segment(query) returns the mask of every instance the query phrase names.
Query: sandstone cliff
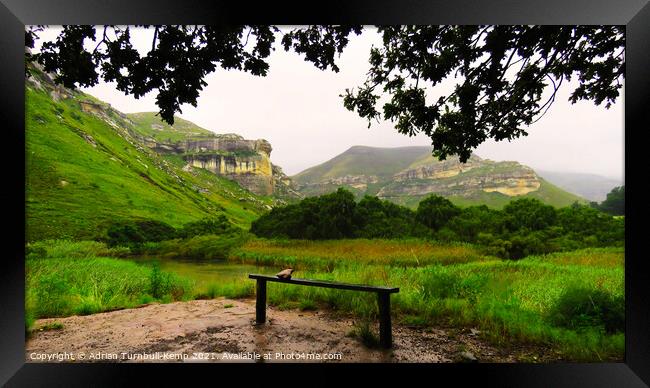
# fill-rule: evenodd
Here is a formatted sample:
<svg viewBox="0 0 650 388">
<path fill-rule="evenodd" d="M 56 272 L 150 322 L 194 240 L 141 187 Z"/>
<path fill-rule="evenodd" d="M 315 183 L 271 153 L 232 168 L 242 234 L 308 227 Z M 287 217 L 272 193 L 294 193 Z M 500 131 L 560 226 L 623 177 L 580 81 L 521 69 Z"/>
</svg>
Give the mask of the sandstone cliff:
<svg viewBox="0 0 650 388">
<path fill-rule="evenodd" d="M 384 187 L 378 192 L 378 196 L 385 197 L 424 195 L 432 193 L 445 196 L 452 196 L 471 197 L 476 191 L 491 192 L 498 192 L 507 196 L 517 196 L 536 191 L 540 188 L 540 180 L 533 170 L 516 162 L 495 162 L 472 155 L 470 159 L 464 164 L 455 159 L 436 162 L 412 169 L 408 169 L 393 176 L 393 182 Z"/>
<path fill-rule="evenodd" d="M 189 121 L 182 121 L 180 125 L 169 126 L 152 117 L 153 113 L 139 113 L 127 115 L 134 124 L 134 129 L 139 132 L 142 142 L 148 147 L 161 154 L 175 154 L 181 156 L 189 166 L 205 169 L 213 173 L 238 182 L 241 186 L 258 195 L 275 195 L 284 199 L 297 198 L 301 195 L 292 188 L 290 178 L 283 174 L 281 169 L 274 169 L 270 159 L 272 148 L 271 144 L 264 139 L 248 140 L 237 134 L 216 134 L 199 127 Z"/>
<path fill-rule="evenodd" d="M 271 145 L 265 140 L 245 140 L 240 135 L 229 134 L 225 135 L 216 135 L 212 138 L 204 139 L 188 139 L 183 142 L 170 144 L 149 140 L 146 144 L 158 152 L 179 154 L 191 166 L 205 169 L 215 174 L 223 176 L 235 181 L 252 192 L 259 195 L 272 195 L 274 191 L 273 171 L 270 159 Z"/>
</svg>

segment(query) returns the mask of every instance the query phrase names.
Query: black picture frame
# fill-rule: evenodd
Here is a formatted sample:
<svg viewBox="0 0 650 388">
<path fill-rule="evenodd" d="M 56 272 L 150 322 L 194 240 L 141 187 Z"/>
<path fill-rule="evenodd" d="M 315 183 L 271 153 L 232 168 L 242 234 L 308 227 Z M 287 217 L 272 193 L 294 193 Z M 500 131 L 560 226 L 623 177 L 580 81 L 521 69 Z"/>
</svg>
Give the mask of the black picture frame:
<svg viewBox="0 0 650 388">
<path fill-rule="evenodd" d="M 143 377 L 168 383 L 179 380 L 186 384 L 199 377 L 215 383 L 223 375 L 241 376 L 244 385 L 284 378 L 292 379 L 297 372 L 310 376 L 317 382 L 334 381 L 351 372 L 369 382 L 373 380 L 385 382 L 390 378 L 416 385 L 414 373 L 428 383 L 439 385 L 445 379 L 458 386 L 472 381 L 484 386 L 595 387 L 640 387 L 650 385 L 650 304 L 648 259 L 644 254 L 645 233 L 642 222 L 648 219 L 648 207 L 643 194 L 644 171 L 648 165 L 643 148 L 643 130 L 648 129 L 650 120 L 650 7 L 648 0 L 588 1 L 547 0 L 543 2 L 506 0 L 409 1 L 303 2 L 266 2 L 258 5 L 246 2 L 162 0 L 153 1 L 0 0 L 0 122 L 5 143 L 2 152 L 3 179 L 2 203 L 10 216 L 4 219 L 3 237 L 5 250 L 0 273 L 0 383 L 10 386 L 121 386 Z M 24 26 L 32 24 L 283 24 L 597 24 L 626 25 L 625 133 L 626 211 L 626 347 L 624 363 L 562 364 L 447 364 L 309 365 L 301 364 L 253 365 L 157 364 L 153 365 L 97 364 L 25 364 L 24 305 L 25 144 L 24 97 Z"/>
</svg>

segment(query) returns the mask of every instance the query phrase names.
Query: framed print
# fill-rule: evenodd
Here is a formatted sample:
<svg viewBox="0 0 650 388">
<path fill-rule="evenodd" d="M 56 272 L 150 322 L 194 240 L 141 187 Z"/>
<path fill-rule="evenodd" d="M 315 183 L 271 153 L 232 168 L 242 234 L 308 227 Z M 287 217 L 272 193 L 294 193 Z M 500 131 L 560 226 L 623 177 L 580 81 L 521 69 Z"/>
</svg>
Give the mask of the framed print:
<svg viewBox="0 0 650 388">
<path fill-rule="evenodd" d="M 407 377 L 503 386 L 646 386 L 650 380 L 648 268 L 644 255 L 644 130 L 647 124 L 650 7 L 644 1 L 606 2 L 363 2 L 317 5 L 309 11 L 298 3 L 252 5 L 221 2 L 48 2 L 3 0 L 0 7 L 1 101 L 5 137 L 6 252 L 2 277 L 1 381 L 9 386 L 129 384 L 135 376 L 166 382 L 230 375 L 246 383 L 305 377 L 336 381 L 342 371 L 372 381 Z"/>
</svg>

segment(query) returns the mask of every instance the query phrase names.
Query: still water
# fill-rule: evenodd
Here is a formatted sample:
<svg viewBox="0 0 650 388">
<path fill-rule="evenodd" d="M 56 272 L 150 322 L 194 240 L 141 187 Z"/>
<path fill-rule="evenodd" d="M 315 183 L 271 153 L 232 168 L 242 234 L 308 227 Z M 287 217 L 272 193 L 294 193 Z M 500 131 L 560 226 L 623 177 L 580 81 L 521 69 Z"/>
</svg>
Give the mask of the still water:
<svg viewBox="0 0 650 388">
<path fill-rule="evenodd" d="M 137 262 L 138 264 L 151 266 L 155 260 L 160 264 L 161 270 L 173 273 L 186 278 L 192 279 L 200 290 L 209 284 L 230 282 L 235 281 L 246 281 L 255 282 L 248 279 L 248 273 L 269 274 L 275 274 L 283 268 L 268 267 L 245 264 L 234 263 L 223 260 L 205 260 L 183 259 L 171 259 L 148 257 L 142 257 L 140 258 L 129 258 L 128 260 Z"/>
</svg>

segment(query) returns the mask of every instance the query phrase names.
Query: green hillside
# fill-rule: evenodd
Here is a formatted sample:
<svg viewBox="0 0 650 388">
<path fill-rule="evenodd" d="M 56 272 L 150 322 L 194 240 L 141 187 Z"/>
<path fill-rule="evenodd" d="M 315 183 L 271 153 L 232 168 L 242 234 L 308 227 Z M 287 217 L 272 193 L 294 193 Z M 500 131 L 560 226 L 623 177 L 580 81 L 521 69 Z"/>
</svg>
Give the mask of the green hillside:
<svg viewBox="0 0 650 388">
<path fill-rule="evenodd" d="M 534 198 L 556 207 L 562 207 L 577 202 L 586 202 L 583 198 L 563 190 L 538 176 L 533 170 L 516 162 L 509 161 L 497 162 L 482 159 L 474 155 L 465 166 L 451 159 L 443 162 L 432 157 L 430 147 L 379 148 L 360 146 L 355 146 L 326 162 L 306 170 L 292 177 L 299 185 L 299 191 L 306 196 L 317 196 L 344 187 L 354 193 L 357 200 L 366 195 L 377 195 L 398 204 L 415 208 L 422 199 L 433 193 L 443 195 L 459 206 L 485 205 L 499 209 L 513 199 L 524 198 Z M 489 184 L 503 181 L 504 177 L 511 177 L 510 183 L 523 179 L 534 180 L 540 185 L 538 189 L 522 195 L 510 196 L 496 191 L 488 192 Z M 395 174 L 403 174 L 407 171 L 416 174 L 421 168 L 437 167 L 452 173 L 435 178 L 414 176 L 407 179 L 395 179 Z M 441 192 L 433 189 L 437 185 L 445 191 Z"/>
<path fill-rule="evenodd" d="M 149 137 L 161 142 L 174 142 L 188 138 L 207 137 L 212 137 L 216 134 L 191 122 L 175 116 L 173 127 L 161 120 L 159 115 L 155 112 L 139 112 L 125 115 L 133 122 L 133 129 L 142 136 Z"/>
<path fill-rule="evenodd" d="M 332 178 L 342 177 L 348 175 L 376 175 L 382 177 L 389 177 L 398 172 L 408 167 L 415 160 L 422 158 L 431 153 L 430 147 L 413 147 L 381 148 L 362 146 L 354 146 L 341 154 L 326 162 L 306 170 L 292 177 L 298 183 L 316 182 Z"/>
<path fill-rule="evenodd" d="M 120 113 L 110 109 L 105 111 L 105 117 L 81 111 L 79 101 L 95 100 L 89 96 L 79 92 L 71 92 L 71 97 L 56 101 L 50 96 L 51 90 L 43 74 L 36 74 L 36 83 L 28 82 L 26 89 L 26 237 L 30 241 L 52 238 L 70 238 L 83 239 L 92 238 L 103 232 L 108 222 L 124 219 L 150 219 L 162 221 L 174 226 L 222 213 L 236 225 L 247 228 L 254 219 L 272 203 L 271 199 L 257 197 L 233 182 L 200 169 L 183 170 L 184 162 L 172 156 L 164 158 L 139 144 L 123 126 L 129 126 Z"/>
</svg>

